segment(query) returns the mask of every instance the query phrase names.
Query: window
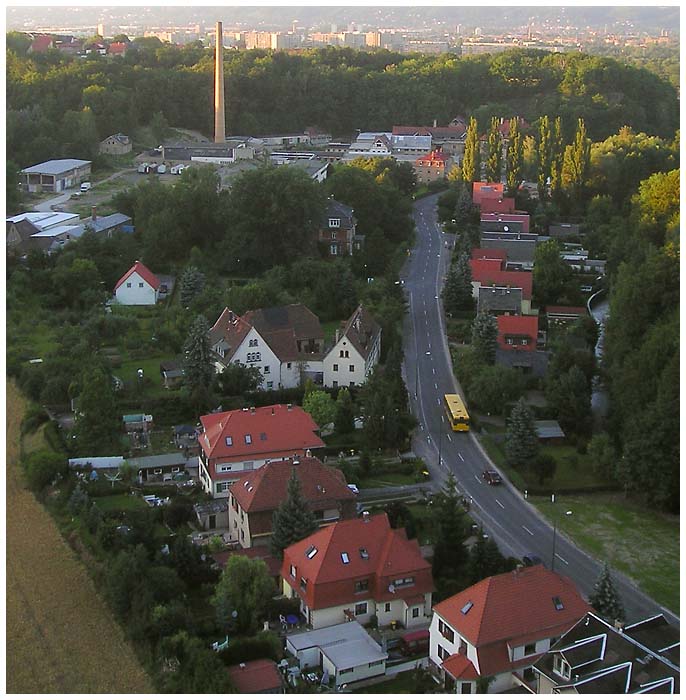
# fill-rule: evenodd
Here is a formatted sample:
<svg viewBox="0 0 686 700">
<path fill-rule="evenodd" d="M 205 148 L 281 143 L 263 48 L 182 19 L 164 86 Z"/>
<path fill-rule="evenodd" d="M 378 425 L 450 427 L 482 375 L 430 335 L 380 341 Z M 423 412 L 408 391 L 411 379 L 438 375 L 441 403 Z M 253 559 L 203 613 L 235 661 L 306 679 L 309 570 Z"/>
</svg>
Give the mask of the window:
<svg viewBox="0 0 686 700">
<path fill-rule="evenodd" d="M 416 607 L 412 609 L 412 618 L 418 618 L 420 614 L 420 608 L 418 607 Z"/>
<path fill-rule="evenodd" d="M 250 434 L 246 434 L 244 437 L 245 441 L 245 445 L 246 443 L 248 445 L 252 443 L 252 438 Z"/>
<path fill-rule="evenodd" d="M 439 619 L 438 629 L 440 634 L 450 642 L 454 643 L 455 638 L 455 634 L 453 630 L 446 623 Z"/>
<path fill-rule="evenodd" d="M 367 614 L 368 606 L 367 602 L 363 602 L 355 605 L 355 614 L 356 616 L 360 615 L 364 615 Z"/>
<path fill-rule="evenodd" d="M 273 389 L 273 381 L 269 381 L 268 383 L 267 381 L 267 389 Z"/>
<path fill-rule="evenodd" d="M 291 578 L 295 579 L 296 577 L 297 572 L 297 568 L 292 564 L 290 566 L 290 574 Z"/>
<path fill-rule="evenodd" d="M 338 253 L 338 248 L 337 244 L 332 244 L 330 247 L 330 251 L 331 255 L 337 255 Z"/>
<path fill-rule="evenodd" d="M 307 559 L 311 559 L 317 554 L 318 550 L 315 546 L 311 546 L 307 549 L 306 554 Z"/>
<path fill-rule="evenodd" d="M 270 366 L 264 366 L 264 374 L 266 374 L 270 373 Z"/>
<path fill-rule="evenodd" d="M 291 369 L 292 364 L 293 363 L 289 362 L 287 364 L 287 369 Z"/>
<path fill-rule="evenodd" d="M 391 604 L 390 602 L 386 602 L 384 605 L 384 612 L 390 612 L 391 610 Z"/>
<path fill-rule="evenodd" d="M 352 380 L 349 384 L 350 387 L 354 387 L 355 386 L 355 382 L 353 381 Z"/>
<path fill-rule="evenodd" d="M 372 668 L 383 664 L 384 661 L 382 660 L 377 660 L 379 661 L 370 662 L 368 665 L 369 668 Z"/>
<path fill-rule="evenodd" d="M 343 563 L 345 564 L 349 564 L 349 556 L 347 552 L 341 552 L 341 558 Z"/>
<path fill-rule="evenodd" d="M 559 597 L 556 596 L 552 598 L 553 603 L 556 610 L 559 611 L 564 609 L 564 605 Z"/>
<path fill-rule="evenodd" d="M 561 656 L 556 654 L 554 657 L 554 671 L 563 678 L 568 680 L 570 679 L 571 669 L 570 665 Z"/>
<path fill-rule="evenodd" d="M 258 343 L 258 340 L 256 339 L 251 339 L 249 342 L 249 347 L 257 347 Z"/>
<path fill-rule="evenodd" d="M 254 468 L 254 462 L 252 461 L 247 461 L 245 462 L 244 463 L 244 470 L 253 470 Z"/>
<path fill-rule="evenodd" d="M 340 357 L 343 358 L 344 356 L 344 352 L 342 349 L 340 352 Z"/>
<path fill-rule="evenodd" d="M 333 364 L 333 371 L 336 372 L 338 371 L 338 364 Z"/>
<path fill-rule="evenodd" d="M 441 660 L 445 660 L 450 655 L 440 644 L 437 646 L 437 650 L 438 656 Z"/>
<path fill-rule="evenodd" d="M 267 439 L 267 434 L 263 432 L 261 433 L 260 434 L 260 440 L 262 441 L 266 441 Z"/>
<path fill-rule="evenodd" d="M 353 668 L 349 668 L 347 669 L 343 669 L 339 671 L 339 675 L 342 675 L 347 674 L 353 672 L 354 669 Z"/>
<path fill-rule="evenodd" d="M 400 578 L 396 579 L 393 583 L 396 588 L 410 586 L 414 585 L 414 577 L 404 577 L 406 578 Z"/>
<path fill-rule="evenodd" d="M 355 366 L 353 365 L 349 365 L 349 370 L 350 372 L 354 372 L 355 370 Z"/>
<path fill-rule="evenodd" d="M 225 439 L 226 446 L 228 447 L 232 446 L 233 442 L 232 440 L 232 436 L 226 436 Z"/>
<path fill-rule="evenodd" d="M 143 284 L 142 282 L 138 284 L 139 288 L 143 288 L 144 284 L 144 282 Z"/>
<path fill-rule="evenodd" d="M 368 578 L 363 580 L 357 581 L 355 583 L 355 593 L 359 593 L 368 591 L 369 587 L 369 582 Z"/>
<path fill-rule="evenodd" d="M 349 358 L 349 352 L 347 349 L 345 352 L 345 358 Z"/>
<path fill-rule="evenodd" d="M 526 339 L 522 339 L 521 344 L 524 345 L 528 345 L 528 339 L 524 338 Z"/>
<path fill-rule="evenodd" d="M 215 492 L 218 493 L 223 493 L 224 491 L 228 491 L 230 484 L 227 482 L 220 482 L 215 484 Z"/>
<path fill-rule="evenodd" d="M 528 656 L 536 653 L 536 643 L 534 642 L 535 643 L 526 644 L 524 647 L 524 656 Z"/>
<path fill-rule="evenodd" d="M 127 288 L 131 288 L 132 287 L 132 283 L 128 282 L 129 283 L 126 283 Z"/>
<path fill-rule="evenodd" d="M 301 577 L 300 582 L 300 588 L 304 591 L 308 590 L 307 589 L 307 580 L 305 577 Z"/>
<path fill-rule="evenodd" d="M 163 469 L 154 469 L 154 474 L 162 474 Z"/>
<path fill-rule="evenodd" d="M 338 382 L 334 380 L 332 384 L 334 389 L 335 388 L 338 387 Z"/>
<path fill-rule="evenodd" d="M 329 221 L 329 228 L 339 228 L 341 222 L 339 218 L 330 218 Z"/>
<path fill-rule="evenodd" d="M 509 336 L 506 340 L 507 344 L 509 345 L 513 345 L 513 339 L 510 337 Z"/>
<path fill-rule="evenodd" d="M 364 547 L 360 547 L 359 550 L 360 557 L 365 560 L 369 559 L 369 555 L 368 550 Z"/>
<path fill-rule="evenodd" d="M 334 232 L 331 232 L 331 238 L 332 240 L 336 240 L 337 236 L 337 232 L 336 231 L 332 231 Z"/>
<path fill-rule="evenodd" d="M 461 684 L 461 694 L 471 694 L 472 692 L 472 684 L 469 682 L 464 682 L 462 683 Z"/>
</svg>

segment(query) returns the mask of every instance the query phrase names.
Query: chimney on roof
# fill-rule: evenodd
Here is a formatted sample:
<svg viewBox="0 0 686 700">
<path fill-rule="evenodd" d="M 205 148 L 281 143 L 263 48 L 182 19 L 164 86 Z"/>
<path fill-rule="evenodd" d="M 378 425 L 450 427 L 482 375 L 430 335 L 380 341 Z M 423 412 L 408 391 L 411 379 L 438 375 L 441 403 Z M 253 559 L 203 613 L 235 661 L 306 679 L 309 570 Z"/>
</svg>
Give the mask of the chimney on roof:
<svg viewBox="0 0 686 700">
<path fill-rule="evenodd" d="M 614 628 L 617 632 L 622 633 L 624 628 L 624 622 L 618 619 L 614 619 Z"/>
<path fill-rule="evenodd" d="M 523 565 L 521 564 L 517 564 L 515 570 L 513 570 L 513 574 L 516 579 L 523 568 Z"/>
<path fill-rule="evenodd" d="M 97 208 L 96 206 L 92 206 L 92 220 L 94 223 L 97 219 Z"/>
<path fill-rule="evenodd" d="M 289 403 L 287 405 L 287 410 L 290 411 L 292 410 L 292 405 L 293 404 Z"/>
<path fill-rule="evenodd" d="M 275 409 L 272 405 L 271 410 L 271 415 L 275 415 Z"/>
</svg>

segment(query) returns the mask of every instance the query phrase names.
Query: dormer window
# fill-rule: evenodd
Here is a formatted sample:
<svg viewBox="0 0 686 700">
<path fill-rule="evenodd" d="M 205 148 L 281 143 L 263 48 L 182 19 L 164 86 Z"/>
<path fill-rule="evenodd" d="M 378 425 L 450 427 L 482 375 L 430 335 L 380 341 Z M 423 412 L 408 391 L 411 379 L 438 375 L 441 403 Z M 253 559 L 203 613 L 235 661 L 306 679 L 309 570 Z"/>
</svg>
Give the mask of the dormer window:
<svg viewBox="0 0 686 700">
<path fill-rule="evenodd" d="M 227 447 L 231 447 L 233 443 L 232 437 L 230 436 L 226 436 L 225 439 L 225 443 Z"/>
<path fill-rule="evenodd" d="M 329 228 L 340 228 L 341 222 L 340 218 L 329 218 Z"/>
<path fill-rule="evenodd" d="M 560 655 L 556 654 L 554 657 L 554 665 L 553 663 L 554 672 L 566 680 L 569 680 L 571 676 L 571 667 L 569 663 Z"/>
<path fill-rule="evenodd" d="M 250 445 L 252 442 L 252 438 L 250 434 L 246 434 L 244 440 L 245 438 L 245 444 Z"/>
<path fill-rule="evenodd" d="M 369 559 L 369 554 L 367 549 L 363 547 L 360 547 L 359 550 L 360 557 L 365 560 Z"/>
</svg>

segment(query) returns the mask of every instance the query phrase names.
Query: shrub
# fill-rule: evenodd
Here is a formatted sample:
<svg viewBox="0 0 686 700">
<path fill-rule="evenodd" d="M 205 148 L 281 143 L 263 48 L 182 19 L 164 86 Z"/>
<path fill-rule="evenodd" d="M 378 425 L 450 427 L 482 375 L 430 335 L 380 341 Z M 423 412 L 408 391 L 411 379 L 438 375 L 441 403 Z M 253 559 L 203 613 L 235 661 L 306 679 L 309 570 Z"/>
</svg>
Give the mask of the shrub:
<svg viewBox="0 0 686 700">
<path fill-rule="evenodd" d="M 29 455 L 25 463 L 25 471 L 28 485 L 31 490 L 35 492 L 40 492 L 48 486 L 54 480 L 61 477 L 67 471 L 67 462 L 63 455 L 47 450 L 42 450 Z"/>
<path fill-rule="evenodd" d="M 245 637 L 238 639 L 231 639 L 227 649 L 217 654 L 226 665 L 232 665 L 257 659 L 264 658 L 268 658 L 277 661 L 283 657 L 282 644 L 277 635 L 271 632 L 263 631 L 252 637 Z"/>
</svg>

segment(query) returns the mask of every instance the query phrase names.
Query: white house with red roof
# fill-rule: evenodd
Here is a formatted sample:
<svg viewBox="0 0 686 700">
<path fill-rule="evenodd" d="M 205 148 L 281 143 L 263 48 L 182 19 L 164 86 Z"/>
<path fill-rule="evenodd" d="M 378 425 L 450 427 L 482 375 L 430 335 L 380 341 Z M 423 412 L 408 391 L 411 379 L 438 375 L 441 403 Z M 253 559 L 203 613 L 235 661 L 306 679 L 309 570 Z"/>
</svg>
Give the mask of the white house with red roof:
<svg viewBox="0 0 686 700">
<path fill-rule="evenodd" d="M 160 279 L 140 261 L 136 261 L 132 267 L 122 276 L 116 284 L 114 290 L 116 301 L 123 305 L 153 305 L 157 303 L 161 284 Z"/>
<path fill-rule="evenodd" d="M 348 487 L 343 474 L 339 469 L 324 464 L 316 457 L 300 457 L 269 462 L 253 472 L 244 475 L 229 487 L 229 539 L 244 548 L 256 546 L 266 547 L 270 544 L 274 513 L 282 502 L 286 500 L 289 481 L 294 470 L 298 478 L 305 503 L 320 525 L 330 524 L 335 521 L 357 517 L 356 496 Z"/>
<path fill-rule="evenodd" d="M 200 417 L 203 431 L 198 438 L 200 448 L 199 463 L 199 477 L 205 492 L 216 498 L 226 497 L 231 485 L 247 472 L 252 472 L 270 461 L 307 456 L 309 451 L 326 446 L 317 433 L 318 427 L 310 415 L 298 406 L 277 404 L 258 408 L 247 408 L 226 412 L 205 415 Z"/>
<path fill-rule="evenodd" d="M 300 609 L 310 627 L 316 629 L 355 620 L 365 625 L 375 615 L 379 625 L 384 626 L 395 620 L 407 628 L 426 626 L 431 616 L 431 599 L 434 588 L 431 567 L 422 555 L 417 540 L 408 540 L 404 528 L 392 529 L 386 512 L 371 517 L 367 514 L 352 520 L 344 520 L 322 528 L 310 536 L 284 550 L 281 573 L 284 596 L 300 599 Z"/>
<path fill-rule="evenodd" d="M 488 692 L 501 692 L 523 685 L 531 685 L 534 680 L 532 667 L 560 636 L 570 629 L 592 609 L 579 593 L 570 579 L 538 565 L 490 577 L 435 605 L 430 630 L 430 670 L 444 682 L 447 689 L 460 693 L 475 693 L 478 679 L 489 679 Z"/>
</svg>

